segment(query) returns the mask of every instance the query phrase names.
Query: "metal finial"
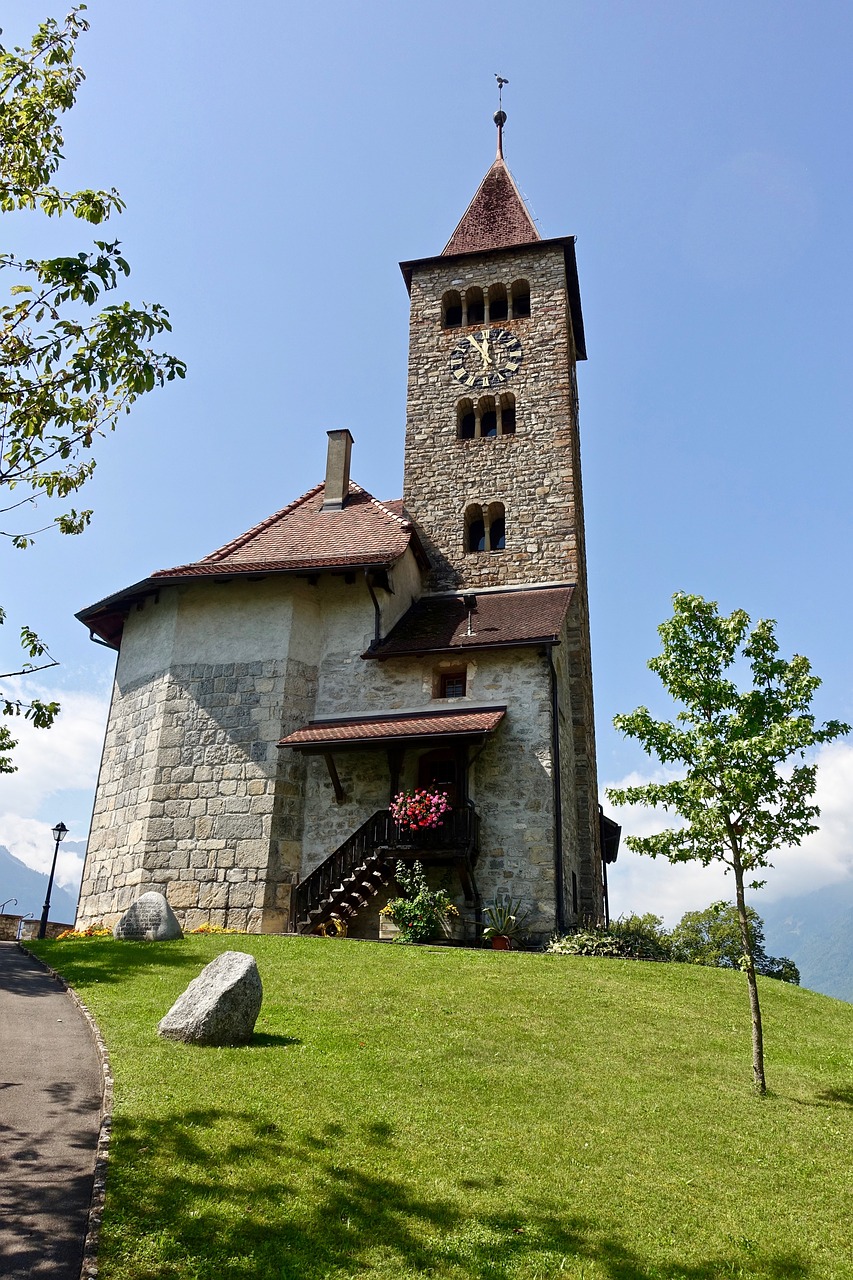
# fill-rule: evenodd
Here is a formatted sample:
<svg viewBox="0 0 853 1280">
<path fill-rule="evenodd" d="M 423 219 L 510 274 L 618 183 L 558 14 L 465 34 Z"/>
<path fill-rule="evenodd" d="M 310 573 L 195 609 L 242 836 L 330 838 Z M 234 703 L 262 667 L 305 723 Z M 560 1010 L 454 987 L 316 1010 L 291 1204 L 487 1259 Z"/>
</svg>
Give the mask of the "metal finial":
<svg viewBox="0 0 853 1280">
<path fill-rule="evenodd" d="M 509 80 L 495 73 L 499 92 L 499 107 L 493 118 L 498 129 L 497 152 L 496 158 L 503 159 L 502 138 L 503 125 L 506 123 L 507 115 L 502 109 L 502 92 L 503 86 L 508 84 Z"/>
</svg>

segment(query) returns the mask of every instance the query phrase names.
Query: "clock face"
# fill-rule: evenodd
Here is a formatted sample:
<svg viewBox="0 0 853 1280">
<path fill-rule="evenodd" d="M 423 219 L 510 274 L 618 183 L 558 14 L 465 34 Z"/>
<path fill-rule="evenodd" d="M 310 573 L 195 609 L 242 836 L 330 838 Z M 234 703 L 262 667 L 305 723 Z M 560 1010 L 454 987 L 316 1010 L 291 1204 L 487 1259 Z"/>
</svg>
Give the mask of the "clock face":
<svg viewBox="0 0 853 1280">
<path fill-rule="evenodd" d="M 522 359 L 522 346 L 517 336 L 506 330 L 495 328 L 485 328 L 472 332 L 461 339 L 454 348 L 450 360 L 450 371 L 459 383 L 468 388 L 475 389 L 497 388 L 508 381 L 519 369 Z"/>
</svg>

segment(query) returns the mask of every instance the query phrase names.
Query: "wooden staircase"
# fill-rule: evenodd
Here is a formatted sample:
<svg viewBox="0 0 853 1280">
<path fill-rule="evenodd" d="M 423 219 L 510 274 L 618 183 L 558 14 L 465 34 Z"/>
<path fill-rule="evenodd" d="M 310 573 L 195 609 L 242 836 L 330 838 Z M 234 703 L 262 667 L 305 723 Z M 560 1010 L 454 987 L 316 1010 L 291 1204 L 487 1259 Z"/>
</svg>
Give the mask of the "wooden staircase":
<svg viewBox="0 0 853 1280">
<path fill-rule="evenodd" d="M 401 832 L 389 809 L 378 810 L 295 888 L 291 930 L 305 935 L 315 932 L 335 916 L 347 922 L 368 905 L 373 897 L 393 880 L 395 859 L 420 859 L 427 863 L 451 863 L 458 867 L 466 898 L 476 909 L 479 920 L 479 899 L 473 874 L 473 865 L 479 850 L 479 818 L 470 802 L 448 813 L 441 827 L 417 832 Z"/>
</svg>

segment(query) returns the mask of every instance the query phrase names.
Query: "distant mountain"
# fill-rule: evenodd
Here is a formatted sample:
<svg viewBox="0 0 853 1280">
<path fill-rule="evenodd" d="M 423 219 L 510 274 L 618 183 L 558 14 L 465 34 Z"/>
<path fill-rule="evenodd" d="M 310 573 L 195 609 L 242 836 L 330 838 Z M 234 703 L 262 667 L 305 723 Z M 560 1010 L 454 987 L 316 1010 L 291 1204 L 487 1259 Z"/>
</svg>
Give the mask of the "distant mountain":
<svg viewBox="0 0 853 1280">
<path fill-rule="evenodd" d="M 756 900 L 756 906 L 765 923 L 766 950 L 773 955 L 785 955 L 794 960 L 800 970 L 802 986 L 853 1003 L 853 878 L 800 897 L 783 899 L 770 904 Z"/>
<path fill-rule="evenodd" d="M 17 898 L 17 905 L 10 903 L 5 907 L 5 914 L 16 914 L 25 915 L 30 912 L 35 919 L 40 918 L 47 890 L 48 875 L 32 869 L 16 858 L 4 847 L 0 845 L 0 905 L 8 899 Z M 50 920 L 73 923 L 76 915 L 77 897 L 61 887 L 54 881 L 51 896 Z"/>
</svg>

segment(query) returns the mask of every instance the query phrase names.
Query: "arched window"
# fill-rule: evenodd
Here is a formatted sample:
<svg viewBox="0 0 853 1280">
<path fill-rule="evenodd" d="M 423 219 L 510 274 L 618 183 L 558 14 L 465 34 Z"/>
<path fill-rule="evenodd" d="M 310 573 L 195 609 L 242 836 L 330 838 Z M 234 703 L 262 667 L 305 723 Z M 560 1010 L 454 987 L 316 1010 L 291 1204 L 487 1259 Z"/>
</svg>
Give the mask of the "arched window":
<svg viewBox="0 0 853 1280">
<path fill-rule="evenodd" d="M 508 300 L 506 287 L 502 284 L 494 284 L 488 288 L 489 322 L 504 320 L 508 319 Z"/>
<path fill-rule="evenodd" d="M 467 552 L 486 551 L 486 536 L 482 508 L 475 504 L 467 509 L 465 515 L 465 548 Z"/>
<path fill-rule="evenodd" d="M 484 323 L 485 315 L 485 310 L 484 297 L 482 289 L 478 287 L 472 287 L 466 292 L 467 315 L 467 323 L 471 325 Z"/>
<path fill-rule="evenodd" d="M 495 437 L 498 433 L 498 417 L 495 399 L 491 396 L 486 396 L 481 399 L 479 403 L 480 429 L 480 437 Z"/>
<path fill-rule="evenodd" d="M 503 505 L 499 503 L 491 503 L 488 509 L 488 548 L 490 552 L 504 551 L 506 542 L 505 519 L 505 513 Z"/>
<path fill-rule="evenodd" d="M 518 318 L 529 317 L 531 313 L 530 292 L 529 282 L 522 280 L 514 281 L 511 287 L 512 318 Z"/>
<path fill-rule="evenodd" d="M 456 431 L 457 439 L 492 438 L 499 436 L 516 434 L 516 407 L 514 395 L 510 392 L 503 392 L 497 401 L 492 395 L 485 396 L 475 403 L 467 398 L 460 400 L 456 407 Z"/>
<path fill-rule="evenodd" d="M 499 402 L 499 431 L 501 435 L 515 434 L 516 424 L 516 414 L 515 397 L 510 391 L 501 394 Z"/>
<path fill-rule="evenodd" d="M 474 405 L 470 399 L 464 399 L 457 404 L 457 437 L 461 439 L 473 439 L 476 433 L 476 423 Z"/>
<path fill-rule="evenodd" d="M 468 553 L 481 551 L 498 552 L 505 550 L 506 543 L 505 510 L 503 504 L 495 502 L 488 506 L 485 516 L 482 508 L 478 503 L 468 507 L 465 513 L 465 549 Z"/>
<path fill-rule="evenodd" d="M 449 291 L 444 294 L 442 301 L 442 328 L 453 328 L 462 326 L 462 297 L 457 291 Z"/>
</svg>

